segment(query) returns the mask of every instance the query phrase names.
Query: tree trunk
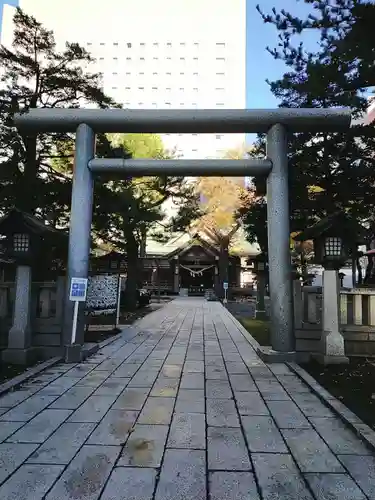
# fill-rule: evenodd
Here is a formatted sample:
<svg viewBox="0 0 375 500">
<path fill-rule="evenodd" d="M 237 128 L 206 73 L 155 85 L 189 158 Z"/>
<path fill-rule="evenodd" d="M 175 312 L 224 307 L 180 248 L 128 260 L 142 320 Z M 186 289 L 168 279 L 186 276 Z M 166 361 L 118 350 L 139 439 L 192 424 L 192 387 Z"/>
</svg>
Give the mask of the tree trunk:
<svg viewBox="0 0 375 500">
<path fill-rule="evenodd" d="M 146 250 L 147 236 L 147 232 L 146 228 L 142 228 L 141 230 L 141 234 L 140 253 L 140 257 L 142 257 L 142 258 L 146 257 Z"/>
<path fill-rule="evenodd" d="M 219 298 L 224 298 L 225 295 L 224 290 L 223 283 L 228 282 L 229 254 L 228 243 L 227 238 L 223 238 L 220 243 L 219 266 L 219 290 L 217 290 L 217 294 Z"/>
<path fill-rule="evenodd" d="M 20 209 L 28 213 L 34 214 L 37 208 L 37 196 L 36 194 L 38 190 L 37 182 L 38 170 L 36 155 L 37 155 L 37 138 L 32 136 L 24 138 L 24 141 L 26 153 L 25 162 L 25 168 L 23 178 L 24 187 L 23 191 L 23 195 L 18 202 L 18 205 Z"/>
<path fill-rule="evenodd" d="M 138 299 L 138 295 L 137 291 L 138 287 L 138 280 L 139 276 L 138 267 L 139 262 L 138 255 L 138 243 L 132 231 L 125 230 L 126 244 L 127 271 L 127 275 L 125 297 L 125 306 L 127 310 L 132 311 L 136 310 L 137 306 Z"/>
<path fill-rule="evenodd" d="M 144 283 L 144 260 L 146 256 L 146 250 L 147 232 L 146 228 L 142 228 L 140 232 L 141 234 L 141 239 L 139 247 L 139 251 L 138 268 L 138 285 L 141 289 L 142 288 Z"/>
</svg>

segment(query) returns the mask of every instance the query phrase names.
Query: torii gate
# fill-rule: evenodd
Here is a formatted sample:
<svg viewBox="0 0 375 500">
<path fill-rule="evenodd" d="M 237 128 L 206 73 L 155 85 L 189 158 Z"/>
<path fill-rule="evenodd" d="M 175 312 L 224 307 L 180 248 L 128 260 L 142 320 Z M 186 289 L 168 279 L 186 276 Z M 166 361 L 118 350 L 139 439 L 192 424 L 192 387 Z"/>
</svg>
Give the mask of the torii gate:
<svg viewBox="0 0 375 500">
<path fill-rule="evenodd" d="M 89 266 L 90 238 L 93 196 L 93 181 L 95 174 L 108 173 L 136 176 L 151 175 L 230 176 L 267 176 L 267 201 L 271 335 L 272 349 L 277 360 L 277 353 L 281 354 L 280 361 L 292 356 L 295 349 L 290 249 L 287 132 L 338 132 L 350 128 L 351 116 L 349 109 L 315 109 L 281 108 L 265 110 L 260 109 L 232 110 L 165 110 L 81 109 L 35 109 L 15 116 L 15 123 L 21 134 L 49 132 L 76 132 L 75 164 L 72 193 L 68 263 L 68 286 L 73 277 L 87 278 Z M 223 159 L 188 160 L 104 159 L 95 157 L 95 133 L 267 133 L 267 156 L 263 159 L 231 160 Z M 64 319 L 63 341 L 67 347 L 67 359 L 79 358 L 84 337 L 83 324 L 77 332 L 77 344 L 71 345 L 71 333 L 73 317 L 73 304 L 66 299 Z"/>
</svg>

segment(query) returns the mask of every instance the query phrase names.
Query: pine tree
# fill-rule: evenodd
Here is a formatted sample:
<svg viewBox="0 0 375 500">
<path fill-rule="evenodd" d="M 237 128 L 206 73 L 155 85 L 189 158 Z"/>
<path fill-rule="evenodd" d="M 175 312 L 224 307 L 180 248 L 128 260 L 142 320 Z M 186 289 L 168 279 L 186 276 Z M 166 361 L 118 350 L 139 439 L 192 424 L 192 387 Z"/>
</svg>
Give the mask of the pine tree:
<svg viewBox="0 0 375 500">
<path fill-rule="evenodd" d="M 339 209 L 349 212 L 360 221 L 372 224 L 375 216 L 373 205 L 375 178 L 374 162 L 375 132 L 374 126 L 364 126 L 357 121 L 362 118 L 368 104 L 366 92 L 375 84 L 375 62 L 371 27 L 375 18 L 375 5 L 357 0 L 305 0 L 306 4 L 311 4 L 314 14 L 303 20 L 285 11 L 278 13 L 274 10 L 272 15 L 262 14 L 265 22 L 274 24 L 279 33 L 279 48 L 268 49 L 275 58 L 283 60 L 290 69 L 280 80 L 269 82 L 271 91 L 280 101 L 280 107 L 313 107 L 324 108 L 342 106 L 349 107 L 354 115 L 351 129 L 343 133 L 293 134 L 289 139 L 291 231 L 303 230 L 306 226 Z M 295 35 L 303 34 L 306 29 L 318 31 L 320 39 L 316 53 L 308 52 L 302 42 L 296 48 L 293 44 Z M 247 219 L 247 229 L 250 238 L 254 238 L 255 219 L 259 214 L 258 207 L 250 207 Z M 264 150 L 264 139 L 260 138 L 253 154 L 257 155 Z M 259 185 L 264 191 L 264 182 Z"/>
<path fill-rule="evenodd" d="M 56 108 L 67 107 L 74 108 L 89 104 L 101 107 L 114 106 L 112 99 L 105 95 L 101 89 L 101 74 L 89 72 L 94 60 L 90 54 L 76 43 L 67 43 L 65 49 L 61 51 L 57 50 L 53 33 L 45 28 L 35 18 L 24 13 L 21 9 L 17 9 L 14 19 L 15 28 L 12 48 L 1 46 L 0 51 L 0 64 L 2 68 L 0 99 L 0 153 L 2 160 L 0 165 L 1 203 L 3 209 L 15 205 L 28 212 L 33 213 L 37 211 L 55 224 L 62 218 L 66 220 L 66 215 L 70 202 L 71 179 L 62 172 L 53 168 L 52 158 L 72 149 L 73 137 L 67 134 L 47 134 L 20 136 L 13 124 L 13 117 L 15 113 L 35 108 Z"/>
<path fill-rule="evenodd" d="M 162 236 L 165 240 L 177 231 L 184 231 L 199 214 L 198 200 L 193 186 L 185 181 L 184 177 L 174 176 L 163 177 L 147 176 L 137 178 L 115 179 L 108 180 L 105 176 L 100 176 L 96 183 L 94 200 L 93 223 L 93 231 L 95 236 L 111 243 L 114 247 L 126 254 L 127 266 L 126 305 L 129 310 L 135 309 L 137 305 L 137 289 L 141 284 L 140 279 L 142 275 L 142 261 L 139 257 L 145 256 L 145 247 L 147 234 Z M 98 147 L 98 156 L 108 156 L 112 157 L 118 154 L 123 157 L 166 159 L 173 159 L 173 152 L 166 151 L 160 136 L 154 134 L 118 134 L 108 137 L 106 147 Z M 165 208 L 165 203 L 173 201 L 176 207 L 176 212 L 173 217 L 168 217 Z"/>
</svg>

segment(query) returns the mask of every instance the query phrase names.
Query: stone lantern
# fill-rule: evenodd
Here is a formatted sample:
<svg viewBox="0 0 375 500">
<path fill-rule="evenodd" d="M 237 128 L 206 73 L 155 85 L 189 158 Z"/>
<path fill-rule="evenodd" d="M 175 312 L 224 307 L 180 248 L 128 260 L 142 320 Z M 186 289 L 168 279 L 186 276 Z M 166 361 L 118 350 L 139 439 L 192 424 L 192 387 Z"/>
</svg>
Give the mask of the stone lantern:
<svg viewBox="0 0 375 500">
<path fill-rule="evenodd" d="M 345 263 L 348 260 L 350 251 L 350 241 L 347 241 L 347 237 L 344 236 L 341 229 L 332 227 L 323 233 L 317 236 L 313 239 L 314 245 L 315 261 L 323 266 L 327 270 L 339 270 Z"/>
<path fill-rule="evenodd" d="M 17 209 L 13 209 L 0 220 L 0 234 L 5 236 L 4 243 L 5 256 L 10 257 L 14 260 L 16 265 L 15 288 L 15 294 L 12 326 L 9 331 L 7 348 L 2 353 L 2 359 L 7 362 L 18 364 L 26 364 L 33 360 L 31 321 L 30 313 L 32 286 L 32 267 L 39 257 L 42 249 L 48 249 L 49 254 L 53 254 L 53 243 L 58 239 L 58 246 L 63 247 L 62 243 L 67 242 L 67 234 L 46 225 L 38 218 Z"/>
<path fill-rule="evenodd" d="M 340 329 L 340 285 L 339 270 L 347 261 L 358 242 L 362 228 L 346 214 L 342 212 L 337 212 L 318 222 L 295 237 L 297 241 L 313 240 L 314 246 L 315 262 L 322 265 L 324 269 L 322 279 L 323 293 L 321 351 L 317 357 L 318 361 L 324 364 L 348 363 L 348 359 L 345 355 L 344 339 Z"/>
<path fill-rule="evenodd" d="M 253 271 L 256 276 L 257 280 L 257 288 L 256 303 L 255 318 L 258 319 L 263 320 L 267 318 L 266 308 L 265 307 L 265 297 L 266 279 L 268 271 L 268 264 L 266 255 L 263 252 L 253 258 L 249 259 L 249 263 L 254 265 Z"/>
</svg>

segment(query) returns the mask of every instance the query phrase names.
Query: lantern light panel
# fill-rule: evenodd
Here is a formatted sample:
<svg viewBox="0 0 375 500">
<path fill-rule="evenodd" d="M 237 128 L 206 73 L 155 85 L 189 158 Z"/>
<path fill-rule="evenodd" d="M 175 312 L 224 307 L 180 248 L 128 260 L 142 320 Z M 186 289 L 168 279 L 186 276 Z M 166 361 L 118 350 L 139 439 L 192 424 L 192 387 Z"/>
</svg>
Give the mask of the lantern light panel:
<svg viewBox="0 0 375 500">
<path fill-rule="evenodd" d="M 29 234 L 24 234 L 18 233 L 13 235 L 13 241 L 14 251 L 17 252 L 21 253 L 25 253 L 29 251 Z"/>
<path fill-rule="evenodd" d="M 337 237 L 327 237 L 325 241 L 324 249 L 326 258 L 327 257 L 341 257 L 342 242 L 341 238 Z"/>
</svg>

